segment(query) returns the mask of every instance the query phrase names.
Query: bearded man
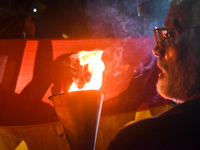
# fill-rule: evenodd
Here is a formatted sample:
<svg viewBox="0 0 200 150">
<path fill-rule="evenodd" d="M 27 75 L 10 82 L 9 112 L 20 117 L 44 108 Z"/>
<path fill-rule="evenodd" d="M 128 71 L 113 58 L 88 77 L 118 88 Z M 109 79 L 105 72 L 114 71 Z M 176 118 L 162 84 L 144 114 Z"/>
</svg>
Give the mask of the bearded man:
<svg viewBox="0 0 200 150">
<path fill-rule="evenodd" d="M 156 43 L 153 53 L 158 57 L 158 66 L 162 72 L 160 73 L 158 78 L 157 89 L 160 95 L 178 103 L 175 107 L 155 117 L 142 120 L 128 125 L 122 128 L 110 144 L 108 149 L 111 150 L 150 149 L 167 149 L 171 150 L 176 149 L 185 149 L 189 150 L 196 149 L 200 149 L 200 90 L 200 41 L 200 0 L 173 0 L 170 5 L 169 12 L 165 20 L 165 27 L 161 28 L 154 28 L 154 32 Z"/>
</svg>

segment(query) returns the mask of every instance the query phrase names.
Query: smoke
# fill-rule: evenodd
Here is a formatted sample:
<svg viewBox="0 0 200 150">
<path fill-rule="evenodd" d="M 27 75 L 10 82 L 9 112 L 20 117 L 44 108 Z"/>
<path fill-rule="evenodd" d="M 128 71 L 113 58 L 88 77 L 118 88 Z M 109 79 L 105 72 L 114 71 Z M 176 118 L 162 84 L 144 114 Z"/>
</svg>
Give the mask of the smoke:
<svg viewBox="0 0 200 150">
<path fill-rule="evenodd" d="M 154 36 L 152 31 L 153 27 L 158 26 L 163 26 L 164 19 L 167 14 L 170 2 L 169 0 L 108 0 L 87 0 L 86 8 L 85 12 L 88 19 L 88 23 L 90 35 L 90 37 L 101 38 L 113 37 L 116 38 L 123 38 L 124 40 L 123 42 L 117 43 L 106 49 L 104 52 L 106 56 L 107 54 L 106 62 L 108 66 L 113 66 L 114 69 L 112 69 L 114 76 L 116 76 L 122 73 L 128 67 L 127 63 L 123 64 L 124 61 L 126 61 L 124 55 L 133 55 L 137 55 L 137 51 L 141 49 L 146 43 L 146 41 L 141 41 L 137 47 L 137 49 L 131 50 L 127 50 L 126 45 L 130 38 L 136 38 L 134 37 L 140 38 L 150 36 Z M 136 71 L 140 68 L 143 68 L 144 63 L 140 61 L 139 66 L 135 66 L 134 71 Z M 133 42 L 133 47 L 136 47 L 134 44 Z M 144 38 L 140 40 L 144 40 Z"/>
<path fill-rule="evenodd" d="M 139 63 L 138 67 L 136 67 L 134 68 L 134 72 L 138 72 L 137 71 L 139 67 L 139 73 L 134 77 L 135 79 L 141 76 L 142 76 L 142 75 L 145 70 L 149 70 L 154 64 L 155 58 L 155 56 L 153 56 L 149 64 L 145 66 L 144 66 L 142 62 Z"/>
<path fill-rule="evenodd" d="M 126 0 L 124 1 L 120 1 L 114 0 L 116 1 L 98 1 L 92 2 L 87 4 L 86 15 L 88 16 L 89 20 L 89 28 L 91 31 L 93 36 L 108 37 L 118 37 L 137 36 L 141 36 L 142 32 L 143 25 L 142 21 L 139 16 L 138 18 L 137 11 L 137 7 L 135 1 L 134 3 L 130 3 L 130 2 Z M 136 25 L 139 23 L 141 25 Z"/>
<path fill-rule="evenodd" d="M 130 64 L 130 63 L 125 60 L 125 53 L 127 53 L 127 49 L 125 48 L 127 43 L 128 38 L 126 38 L 122 40 L 116 40 L 116 41 L 113 45 L 108 48 L 104 50 L 103 57 L 103 62 L 105 63 L 106 69 L 104 72 L 104 74 L 108 74 L 112 73 L 112 75 L 116 77 L 127 70 Z"/>
<path fill-rule="evenodd" d="M 135 37 L 139 37 L 143 36 L 152 35 L 152 28 L 155 26 L 163 26 L 164 19 L 167 14 L 170 2 L 169 0 L 108 0 L 87 0 L 86 9 L 86 14 L 88 18 L 90 34 L 94 37 L 130 37 L 128 36 Z"/>
</svg>

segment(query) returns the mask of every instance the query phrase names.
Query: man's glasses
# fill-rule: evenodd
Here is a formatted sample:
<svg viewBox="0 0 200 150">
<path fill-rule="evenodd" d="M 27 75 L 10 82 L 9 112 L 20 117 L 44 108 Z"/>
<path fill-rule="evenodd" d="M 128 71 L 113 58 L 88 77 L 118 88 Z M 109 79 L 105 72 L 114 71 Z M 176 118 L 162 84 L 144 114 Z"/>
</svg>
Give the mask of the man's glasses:
<svg viewBox="0 0 200 150">
<path fill-rule="evenodd" d="M 158 28 L 158 27 L 153 28 L 154 35 L 156 42 L 156 44 L 160 47 L 169 46 L 170 44 L 171 43 L 172 43 L 175 37 L 175 36 L 180 35 L 180 34 L 186 32 L 184 31 L 194 29 L 194 30 L 198 29 L 199 31 L 200 27 L 198 26 L 194 27 L 188 27 L 172 28 L 168 28 L 162 27 Z"/>
<path fill-rule="evenodd" d="M 174 38 L 176 33 L 177 33 L 177 28 L 163 28 L 165 27 L 159 28 L 155 27 L 153 30 L 155 39 L 156 40 L 156 44 L 161 47 L 164 46 L 169 46 L 170 42 Z"/>
</svg>

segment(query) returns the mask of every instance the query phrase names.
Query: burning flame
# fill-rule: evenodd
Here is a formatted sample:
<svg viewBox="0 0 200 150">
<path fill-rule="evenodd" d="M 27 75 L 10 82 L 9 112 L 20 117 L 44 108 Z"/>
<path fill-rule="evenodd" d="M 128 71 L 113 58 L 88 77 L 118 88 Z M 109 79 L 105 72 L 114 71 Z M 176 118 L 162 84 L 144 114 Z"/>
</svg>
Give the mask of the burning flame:
<svg viewBox="0 0 200 150">
<path fill-rule="evenodd" d="M 103 51 L 101 50 L 96 50 L 92 51 L 82 51 L 77 54 L 80 62 L 80 64 L 82 67 L 81 71 L 78 78 L 76 79 L 74 79 L 74 81 L 71 86 L 68 92 L 74 91 L 89 90 L 99 90 L 102 84 L 103 72 L 105 68 L 105 66 L 101 58 L 103 53 Z"/>
</svg>

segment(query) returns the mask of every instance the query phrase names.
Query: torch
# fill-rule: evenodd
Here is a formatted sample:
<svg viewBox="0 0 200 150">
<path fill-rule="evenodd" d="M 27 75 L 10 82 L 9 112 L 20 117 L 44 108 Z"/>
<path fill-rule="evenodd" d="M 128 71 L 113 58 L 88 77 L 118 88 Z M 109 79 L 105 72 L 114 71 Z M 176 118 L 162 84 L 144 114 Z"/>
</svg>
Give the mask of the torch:
<svg viewBox="0 0 200 150">
<path fill-rule="evenodd" d="M 101 86 L 102 82 L 102 75 L 105 67 L 103 62 L 101 59 L 103 51 L 99 50 L 92 51 L 82 51 L 77 54 L 72 56 L 75 60 L 78 58 L 82 68 L 79 74 L 79 77 L 75 79 L 70 88 L 68 92 L 53 96 L 49 97 L 49 98 L 53 103 L 55 111 L 62 125 L 67 139 L 72 150 L 94 150 L 95 146 L 100 116 L 103 100 L 104 93 L 99 90 Z"/>
</svg>

